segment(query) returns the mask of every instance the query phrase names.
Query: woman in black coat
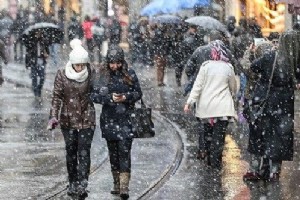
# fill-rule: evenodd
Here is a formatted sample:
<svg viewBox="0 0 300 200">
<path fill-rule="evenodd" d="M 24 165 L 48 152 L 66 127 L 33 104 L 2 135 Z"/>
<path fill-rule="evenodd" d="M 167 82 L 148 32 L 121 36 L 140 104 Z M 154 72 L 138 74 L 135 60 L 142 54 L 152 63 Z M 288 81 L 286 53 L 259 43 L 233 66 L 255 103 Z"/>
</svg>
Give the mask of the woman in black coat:
<svg viewBox="0 0 300 200">
<path fill-rule="evenodd" d="M 260 74 L 260 78 L 255 89 L 252 98 L 252 104 L 260 104 L 260 101 L 267 98 L 263 113 L 253 123 L 254 129 L 249 136 L 249 141 L 248 150 L 252 157 L 250 165 L 250 169 L 244 176 L 244 180 L 250 180 L 265 179 L 275 181 L 279 179 L 282 161 L 291 161 L 293 157 L 294 105 L 294 88 L 300 81 L 299 71 L 300 61 L 300 54 L 297 46 L 300 41 L 300 34 L 294 31 L 284 33 L 280 38 L 278 51 L 273 51 L 266 53 L 261 57 L 254 61 L 251 66 L 251 70 L 255 73 Z M 268 97 L 266 95 L 272 71 L 274 60 L 275 64 L 274 72 Z M 278 53 L 276 60 L 274 59 Z"/>
<path fill-rule="evenodd" d="M 101 77 L 99 78 L 97 83 L 94 84 L 94 89 L 91 98 L 96 103 L 100 103 L 103 105 L 100 120 L 100 127 L 102 132 L 102 136 L 106 139 L 109 152 L 112 173 L 114 181 L 114 187 L 111 193 L 114 194 L 119 194 L 123 199 L 127 199 L 129 197 L 128 190 L 131 168 L 131 150 L 133 138 L 132 127 L 130 117 L 131 112 L 135 105 L 135 102 L 141 99 L 142 93 L 139 82 L 134 70 L 128 68 L 126 61 L 124 59 L 124 51 L 118 46 L 111 46 L 108 51 L 107 56 L 107 67 L 106 71 L 101 73 Z"/>
</svg>

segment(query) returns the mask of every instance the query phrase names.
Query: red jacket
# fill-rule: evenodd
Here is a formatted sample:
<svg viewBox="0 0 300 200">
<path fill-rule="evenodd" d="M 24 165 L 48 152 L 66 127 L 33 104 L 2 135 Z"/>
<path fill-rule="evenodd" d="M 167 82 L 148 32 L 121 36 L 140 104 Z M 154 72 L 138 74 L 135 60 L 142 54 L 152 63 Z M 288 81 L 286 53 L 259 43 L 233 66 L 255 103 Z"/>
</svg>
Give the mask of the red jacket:
<svg viewBox="0 0 300 200">
<path fill-rule="evenodd" d="M 93 24 L 93 22 L 89 21 L 85 21 L 82 23 L 82 27 L 84 32 L 84 37 L 87 39 L 91 39 L 93 38 L 93 34 L 92 33 L 91 28 Z"/>
</svg>

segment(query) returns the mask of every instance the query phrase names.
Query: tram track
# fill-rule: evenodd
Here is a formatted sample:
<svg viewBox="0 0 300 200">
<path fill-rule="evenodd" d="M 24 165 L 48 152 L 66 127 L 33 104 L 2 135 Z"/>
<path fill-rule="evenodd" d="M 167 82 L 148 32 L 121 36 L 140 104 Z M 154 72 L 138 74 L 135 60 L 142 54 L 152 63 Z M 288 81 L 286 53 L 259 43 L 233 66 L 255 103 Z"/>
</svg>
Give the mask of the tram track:
<svg viewBox="0 0 300 200">
<path fill-rule="evenodd" d="M 166 122 L 170 125 L 175 129 L 176 147 L 176 152 L 172 162 L 167 165 L 164 171 L 160 174 L 158 178 L 152 181 L 148 187 L 144 189 L 141 193 L 136 195 L 135 199 L 140 200 L 144 200 L 148 199 L 152 196 L 169 180 L 171 176 L 175 174 L 179 167 L 182 161 L 184 154 L 184 143 L 182 137 L 183 133 L 177 125 L 166 117 L 162 116 L 158 111 L 153 111 L 153 117 L 158 121 L 162 123 L 166 123 Z M 67 182 L 65 182 L 61 184 L 59 189 L 58 189 L 46 198 L 46 200 L 51 200 L 58 199 L 61 197 L 66 196 L 67 186 Z M 106 152 L 106 155 L 100 163 L 92 168 L 90 176 L 92 176 L 97 173 L 101 173 L 101 171 L 104 167 L 102 166 L 109 165 L 109 162 L 108 155 Z"/>
</svg>

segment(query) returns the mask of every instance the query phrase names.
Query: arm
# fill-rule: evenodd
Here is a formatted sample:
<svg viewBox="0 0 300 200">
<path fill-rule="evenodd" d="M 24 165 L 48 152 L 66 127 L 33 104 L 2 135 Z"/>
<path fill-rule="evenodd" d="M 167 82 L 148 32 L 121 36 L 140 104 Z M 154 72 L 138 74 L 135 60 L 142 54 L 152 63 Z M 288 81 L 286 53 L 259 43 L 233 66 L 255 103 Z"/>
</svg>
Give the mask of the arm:
<svg viewBox="0 0 300 200">
<path fill-rule="evenodd" d="M 252 71 L 253 72 L 257 74 L 261 73 L 263 70 L 263 64 L 265 59 L 265 55 L 253 61 L 250 67 L 250 68 Z"/>
<path fill-rule="evenodd" d="M 110 93 L 109 95 L 109 91 L 107 86 L 105 82 L 105 75 L 102 75 L 100 71 L 100 75 L 99 76 L 95 75 L 96 76 L 92 79 L 93 81 L 92 86 L 92 90 L 90 95 L 90 99 L 95 103 L 103 104 L 107 104 L 111 102 L 112 101 L 112 97 Z"/>
<path fill-rule="evenodd" d="M 198 74 L 194 84 L 192 90 L 186 103 L 186 104 L 190 106 L 198 100 L 200 96 L 205 82 L 205 78 L 206 70 L 201 67 L 200 66 L 200 70 Z"/>
<path fill-rule="evenodd" d="M 196 73 L 197 63 L 197 58 L 198 54 L 197 50 L 195 51 L 194 52 L 188 60 L 185 66 L 185 72 L 189 79 Z"/>
<path fill-rule="evenodd" d="M 125 102 L 127 102 L 131 104 L 132 104 L 141 99 L 142 95 L 142 92 L 138 78 L 136 74 L 133 70 L 130 70 L 130 74 L 133 80 L 133 85 L 132 90 L 126 93 L 125 96 L 126 97 Z"/>
<path fill-rule="evenodd" d="M 233 66 L 230 66 L 230 68 L 231 72 L 230 72 L 228 81 L 229 87 L 229 89 L 233 98 L 235 97 L 238 91 L 237 90 L 237 85 L 234 71 Z"/>
<path fill-rule="evenodd" d="M 52 98 L 52 104 L 50 112 L 50 118 L 54 118 L 58 119 L 58 115 L 61 109 L 61 105 L 63 100 L 63 90 L 64 90 L 62 78 L 62 72 L 59 70 L 56 75 L 54 83 L 54 86 Z"/>
</svg>

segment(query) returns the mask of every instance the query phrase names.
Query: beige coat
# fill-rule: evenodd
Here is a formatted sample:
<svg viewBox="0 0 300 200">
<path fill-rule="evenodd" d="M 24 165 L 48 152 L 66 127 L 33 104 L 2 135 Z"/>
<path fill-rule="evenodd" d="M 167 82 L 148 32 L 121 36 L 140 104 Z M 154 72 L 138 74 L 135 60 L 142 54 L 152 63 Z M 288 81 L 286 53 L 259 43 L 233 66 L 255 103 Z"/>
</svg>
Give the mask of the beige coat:
<svg viewBox="0 0 300 200">
<path fill-rule="evenodd" d="M 233 100 L 236 92 L 236 83 L 234 70 L 232 64 L 221 61 L 214 61 L 210 60 L 203 63 L 198 74 L 186 104 L 193 105 L 191 104 L 196 103 L 196 107 L 195 116 L 201 118 L 224 117 L 224 116 L 237 118 Z"/>
</svg>

